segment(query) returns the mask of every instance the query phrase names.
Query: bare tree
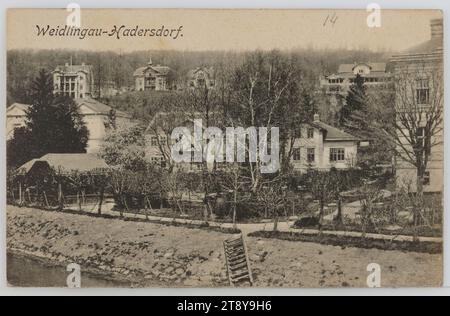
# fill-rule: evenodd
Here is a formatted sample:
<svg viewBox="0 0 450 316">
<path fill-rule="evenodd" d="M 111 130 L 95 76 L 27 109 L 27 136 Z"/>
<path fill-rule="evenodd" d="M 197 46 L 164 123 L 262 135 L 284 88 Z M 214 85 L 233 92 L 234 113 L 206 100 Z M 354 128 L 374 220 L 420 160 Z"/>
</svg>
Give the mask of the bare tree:
<svg viewBox="0 0 450 316">
<path fill-rule="evenodd" d="M 279 218 L 281 209 L 286 206 L 286 190 L 283 189 L 283 185 L 281 181 L 276 181 L 269 184 L 264 185 L 258 190 L 257 195 L 257 200 L 263 204 L 265 209 L 265 217 L 267 218 L 270 214 L 274 221 L 273 231 L 278 231 L 278 226 Z"/>
<path fill-rule="evenodd" d="M 230 164 L 225 168 L 220 171 L 222 171 L 219 176 L 218 175 L 221 188 L 227 193 L 232 193 L 232 204 L 233 216 L 232 214 L 233 227 L 236 228 L 237 222 L 237 204 L 249 199 L 248 193 L 247 195 L 245 190 L 250 184 L 250 179 L 244 175 L 243 168 L 241 164 L 236 163 L 234 164 Z"/>
<path fill-rule="evenodd" d="M 299 83 L 301 79 L 299 70 L 294 59 L 283 56 L 277 52 L 266 54 L 258 52 L 247 57 L 244 63 L 236 69 L 231 80 L 232 95 L 226 117 L 228 126 L 252 127 L 263 126 L 269 130 L 276 126 L 280 126 L 280 153 L 282 164 L 290 159 L 285 155 L 293 153 L 289 148 L 289 143 L 293 144 L 288 130 L 291 125 L 291 121 L 295 119 L 299 108 Z M 261 171 L 262 162 L 256 156 L 256 162 L 248 161 L 248 167 L 252 181 L 251 192 L 256 192 L 261 184 L 263 177 Z"/>
<path fill-rule="evenodd" d="M 360 211 L 360 215 L 362 231 L 362 239 L 366 238 L 366 235 L 368 228 L 375 225 L 373 218 L 374 214 L 376 211 L 376 203 L 379 202 L 382 197 L 382 191 L 375 185 L 364 184 L 363 186 L 358 189 L 358 194 L 361 205 Z"/>
<path fill-rule="evenodd" d="M 167 195 L 168 199 L 171 203 L 173 210 L 178 209 L 181 215 L 185 215 L 184 207 L 182 203 L 184 195 L 187 191 L 186 180 L 186 174 L 181 171 L 174 172 L 170 172 L 166 170 L 162 170 L 161 175 L 161 184 L 163 192 Z"/>
<path fill-rule="evenodd" d="M 395 79 L 396 86 L 395 91 L 395 107 L 391 113 L 379 113 L 379 129 L 384 137 L 388 139 L 395 149 L 399 164 L 414 166 L 416 173 L 416 189 L 418 194 L 422 195 L 425 175 L 434 148 L 443 145 L 443 101 L 444 97 L 443 90 L 443 79 L 442 72 L 438 69 L 430 69 L 424 65 L 413 71 L 407 68 L 403 68 L 396 74 Z"/>
<path fill-rule="evenodd" d="M 329 172 L 321 171 L 312 171 L 310 175 L 311 187 L 311 191 L 313 198 L 319 202 L 319 211 L 318 226 L 320 233 L 322 232 L 325 204 L 334 198 L 335 194 L 334 193 L 333 181 L 330 176 Z"/>
</svg>

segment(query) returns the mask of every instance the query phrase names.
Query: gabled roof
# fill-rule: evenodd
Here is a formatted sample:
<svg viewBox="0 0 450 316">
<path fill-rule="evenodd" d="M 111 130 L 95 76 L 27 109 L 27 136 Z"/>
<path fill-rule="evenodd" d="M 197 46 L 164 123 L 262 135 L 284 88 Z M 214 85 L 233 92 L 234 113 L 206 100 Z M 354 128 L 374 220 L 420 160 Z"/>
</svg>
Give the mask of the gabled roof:
<svg viewBox="0 0 450 316">
<path fill-rule="evenodd" d="M 96 113 L 94 114 L 108 115 L 113 108 L 94 99 L 88 98 L 83 98 L 81 99 L 76 99 L 74 100 L 76 104 L 80 107 L 84 105 L 85 106 L 89 108 L 93 111 Z M 116 111 L 116 116 L 119 117 L 131 118 L 132 117 L 128 114 L 124 112 L 117 110 Z"/>
<path fill-rule="evenodd" d="M 360 139 L 348 133 L 337 128 L 327 124 L 319 121 L 315 121 L 315 122 L 309 124 L 312 126 L 317 128 L 321 130 L 325 133 L 325 141 L 359 141 Z"/>
<path fill-rule="evenodd" d="M 412 47 L 393 56 L 393 60 L 398 59 L 404 59 L 410 57 L 420 59 L 425 57 L 420 55 L 434 54 L 439 55 L 443 55 L 443 19 L 441 18 L 430 20 L 431 35 L 431 39 L 427 41 L 420 44 Z"/>
<path fill-rule="evenodd" d="M 338 74 L 345 73 L 353 73 L 353 69 L 357 66 L 362 65 L 366 65 L 371 68 L 371 72 L 385 72 L 386 70 L 386 63 L 370 62 L 363 62 L 361 63 L 345 64 L 341 64 L 338 69 Z"/>
<path fill-rule="evenodd" d="M 78 107 L 85 106 L 92 110 L 96 114 L 104 115 L 108 115 L 113 108 L 94 99 L 88 98 L 84 98 L 80 99 L 74 99 L 74 100 Z M 31 105 L 25 104 L 15 103 L 7 108 L 7 112 L 17 108 L 25 112 Z M 116 110 L 116 116 L 118 117 L 131 118 L 131 115 L 121 111 Z"/>
<path fill-rule="evenodd" d="M 145 131 L 147 133 L 153 133 L 152 129 L 158 121 L 168 122 L 170 120 L 173 124 L 174 119 L 178 121 L 176 123 L 182 126 L 193 124 L 195 119 L 199 119 L 203 116 L 200 112 L 192 113 L 181 111 L 175 111 L 173 112 L 160 112 L 156 113 L 148 125 Z"/>
<path fill-rule="evenodd" d="M 93 67 L 90 65 L 65 65 L 63 66 L 57 66 L 54 72 L 72 73 L 83 72 L 88 73 L 92 72 Z"/>
<path fill-rule="evenodd" d="M 56 170 L 59 170 L 67 172 L 75 171 L 86 172 L 92 171 L 96 169 L 105 169 L 109 167 L 104 160 L 99 158 L 95 154 L 75 153 L 67 153 L 63 154 L 51 153 L 52 154 L 47 154 L 42 157 L 38 159 L 34 159 L 26 163 L 17 169 L 24 173 L 28 173 L 31 169 L 36 163 L 46 163 L 50 167 Z"/>
<path fill-rule="evenodd" d="M 190 70 L 187 75 L 188 75 L 189 79 L 190 78 L 194 77 L 197 73 L 201 71 L 205 73 L 209 78 L 214 77 L 214 72 L 215 72 L 213 67 L 197 67 L 197 68 Z"/>
<path fill-rule="evenodd" d="M 26 112 L 30 106 L 29 104 L 15 103 L 14 103 L 7 108 L 7 113 L 13 110 L 14 109 L 18 109 L 24 112 Z"/>
<path fill-rule="evenodd" d="M 443 49 L 443 42 L 442 38 L 433 38 L 425 42 L 410 48 L 400 54 L 400 55 L 417 54 L 426 54 L 436 52 Z"/>
<path fill-rule="evenodd" d="M 165 66 L 161 66 L 157 65 L 158 66 L 146 66 L 138 68 L 134 73 L 133 76 L 144 76 L 147 71 L 150 70 L 151 70 L 163 76 L 168 74 L 169 73 L 171 69 L 169 67 Z"/>
</svg>

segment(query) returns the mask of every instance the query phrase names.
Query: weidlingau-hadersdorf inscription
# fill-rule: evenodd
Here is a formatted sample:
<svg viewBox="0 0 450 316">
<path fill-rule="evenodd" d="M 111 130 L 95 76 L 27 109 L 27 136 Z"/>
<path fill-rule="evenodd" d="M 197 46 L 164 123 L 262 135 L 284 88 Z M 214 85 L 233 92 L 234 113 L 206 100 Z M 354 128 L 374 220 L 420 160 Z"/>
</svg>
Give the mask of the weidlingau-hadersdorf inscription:
<svg viewBox="0 0 450 316">
<path fill-rule="evenodd" d="M 444 124 L 443 15 L 439 10 L 371 10 L 221 10 L 81 9 L 77 15 L 64 9 L 8 9 L 7 64 L 7 274 L 10 287 L 302 287 L 306 288 L 347 287 L 435 287 L 443 285 L 443 128 Z M 226 302 L 224 307 L 186 301 L 178 307 L 182 310 L 246 309 L 271 308 L 264 302 Z"/>
<path fill-rule="evenodd" d="M 108 29 L 96 28 L 81 28 L 73 26 L 68 26 L 66 25 L 62 26 L 36 25 L 36 35 L 39 37 L 72 37 L 83 40 L 87 37 L 100 37 L 105 36 L 120 39 L 124 37 L 158 37 L 174 39 L 175 40 L 180 37 L 183 37 L 183 25 L 176 28 L 167 28 L 163 25 L 158 28 L 146 28 L 138 26 L 130 27 L 123 25 L 114 25 Z"/>
</svg>

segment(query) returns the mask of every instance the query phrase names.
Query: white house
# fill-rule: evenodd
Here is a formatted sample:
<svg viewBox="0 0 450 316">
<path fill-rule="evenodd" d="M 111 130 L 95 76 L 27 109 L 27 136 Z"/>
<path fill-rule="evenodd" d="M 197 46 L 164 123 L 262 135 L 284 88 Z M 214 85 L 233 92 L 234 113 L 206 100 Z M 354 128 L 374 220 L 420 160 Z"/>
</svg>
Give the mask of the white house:
<svg viewBox="0 0 450 316">
<path fill-rule="evenodd" d="M 216 84 L 215 71 L 213 67 L 198 67 L 188 72 L 188 84 L 187 84 L 189 88 L 206 88 L 210 89 L 214 88 Z"/>
<path fill-rule="evenodd" d="M 92 97 L 94 96 L 94 83 L 92 66 L 84 64 L 78 65 L 72 65 L 67 63 L 63 66 L 57 66 L 53 73 L 54 94 L 69 96 L 75 99 L 80 99 Z"/>
<path fill-rule="evenodd" d="M 133 75 L 135 79 L 135 91 L 146 91 L 148 90 L 153 91 L 165 91 L 169 90 L 169 82 L 168 77 L 171 70 L 169 67 L 165 66 L 158 65 L 154 65 L 151 59 L 147 65 L 147 66 L 140 67 L 135 71 Z"/>
<path fill-rule="evenodd" d="M 11 139 L 14 135 L 14 130 L 17 128 L 24 127 L 26 124 L 26 112 L 29 106 L 28 104 L 15 103 L 7 108 L 6 114 L 7 118 L 6 123 L 6 138 L 7 140 Z"/>
<path fill-rule="evenodd" d="M 107 126 L 104 124 L 108 122 L 108 118 L 112 108 L 109 106 L 90 98 L 74 99 L 79 108 L 79 111 L 89 132 L 89 138 L 87 148 L 87 153 L 96 153 L 99 151 L 106 133 Z M 26 113 L 30 105 L 25 104 L 13 103 L 7 110 L 7 139 L 11 139 L 14 134 L 14 129 L 26 125 Z M 121 111 L 115 111 L 116 123 L 118 126 L 131 123 L 131 116 Z"/>
<path fill-rule="evenodd" d="M 310 169 L 321 170 L 328 170 L 333 167 L 339 169 L 348 169 L 356 165 L 358 147 L 360 139 L 334 127 L 324 123 L 319 120 L 319 116 L 315 114 L 314 123 L 302 124 L 296 132 L 296 138 L 294 142 L 292 154 L 292 164 L 295 171 L 305 172 Z"/>
<path fill-rule="evenodd" d="M 393 65 L 395 80 L 396 103 L 397 119 L 403 111 L 411 112 L 412 121 L 416 120 L 415 125 L 398 132 L 402 145 L 398 149 L 399 154 L 396 159 L 397 188 L 406 187 L 415 192 L 418 178 L 416 166 L 406 159 L 405 149 L 413 153 L 411 138 L 407 139 L 404 135 L 408 135 L 412 128 L 417 128 L 415 140 L 426 139 L 427 124 L 432 123 L 426 118 L 436 115 L 438 107 L 444 107 L 444 85 L 443 18 L 430 20 L 430 27 L 431 35 L 429 40 L 392 57 L 391 61 Z M 424 192 L 434 193 L 443 191 L 444 183 L 444 145 L 443 116 L 435 119 L 440 123 L 434 128 L 435 132 L 430 135 L 430 144 L 435 144 L 429 150 L 429 155 L 422 183 Z"/>
</svg>

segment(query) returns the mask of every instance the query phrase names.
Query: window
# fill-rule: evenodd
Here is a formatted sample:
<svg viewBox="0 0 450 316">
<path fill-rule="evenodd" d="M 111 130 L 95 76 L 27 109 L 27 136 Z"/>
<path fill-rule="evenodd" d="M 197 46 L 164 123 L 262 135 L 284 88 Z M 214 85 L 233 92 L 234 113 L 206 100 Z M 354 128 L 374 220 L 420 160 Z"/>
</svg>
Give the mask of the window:
<svg viewBox="0 0 450 316">
<path fill-rule="evenodd" d="M 330 151 L 330 162 L 341 162 L 345 160 L 345 149 L 343 148 L 331 148 Z"/>
<path fill-rule="evenodd" d="M 152 137 L 151 138 L 151 146 L 156 147 L 158 146 L 158 138 L 154 136 Z"/>
<path fill-rule="evenodd" d="M 166 137 L 162 137 L 161 136 L 160 141 L 161 146 L 166 146 L 167 142 L 167 138 Z"/>
<path fill-rule="evenodd" d="M 293 155 L 293 160 L 296 161 L 300 161 L 301 159 L 301 149 L 299 148 L 294 148 Z"/>
<path fill-rule="evenodd" d="M 329 89 L 330 92 L 340 92 L 340 87 L 338 86 L 331 86 Z"/>
<path fill-rule="evenodd" d="M 294 137 L 298 139 L 302 137 L 302 135 L 301 128 L 297 128 L 299 129 L 296 129 L 294 133 Z"/>
<path fill-rule="evenodd" d="M 429 93 L 430 95 L 429 87 L 429 83 L 427 79 L 421 79 L 416 81 L 416 103 L 419 104 L 429 104 Z"/>
<path fill-rule="evenodd" d="M 315 148 L 308 148 L 307 151 L 307 159 L 308 163 L 314 163 L 315 161 Z"/>
<path fill-rule="evenodd" d="M 307 134 L 307 138 L 310 139 L 314 138 L 314 129 L 312 128 L 308 128 Z"/>
<path fill-rule="evenodd" d="M 426 172 L 424 173 L 423 184 L 425 186 L 429 186 L 431 181 L 430 174 L 430 172 Z"/>
</svg>

